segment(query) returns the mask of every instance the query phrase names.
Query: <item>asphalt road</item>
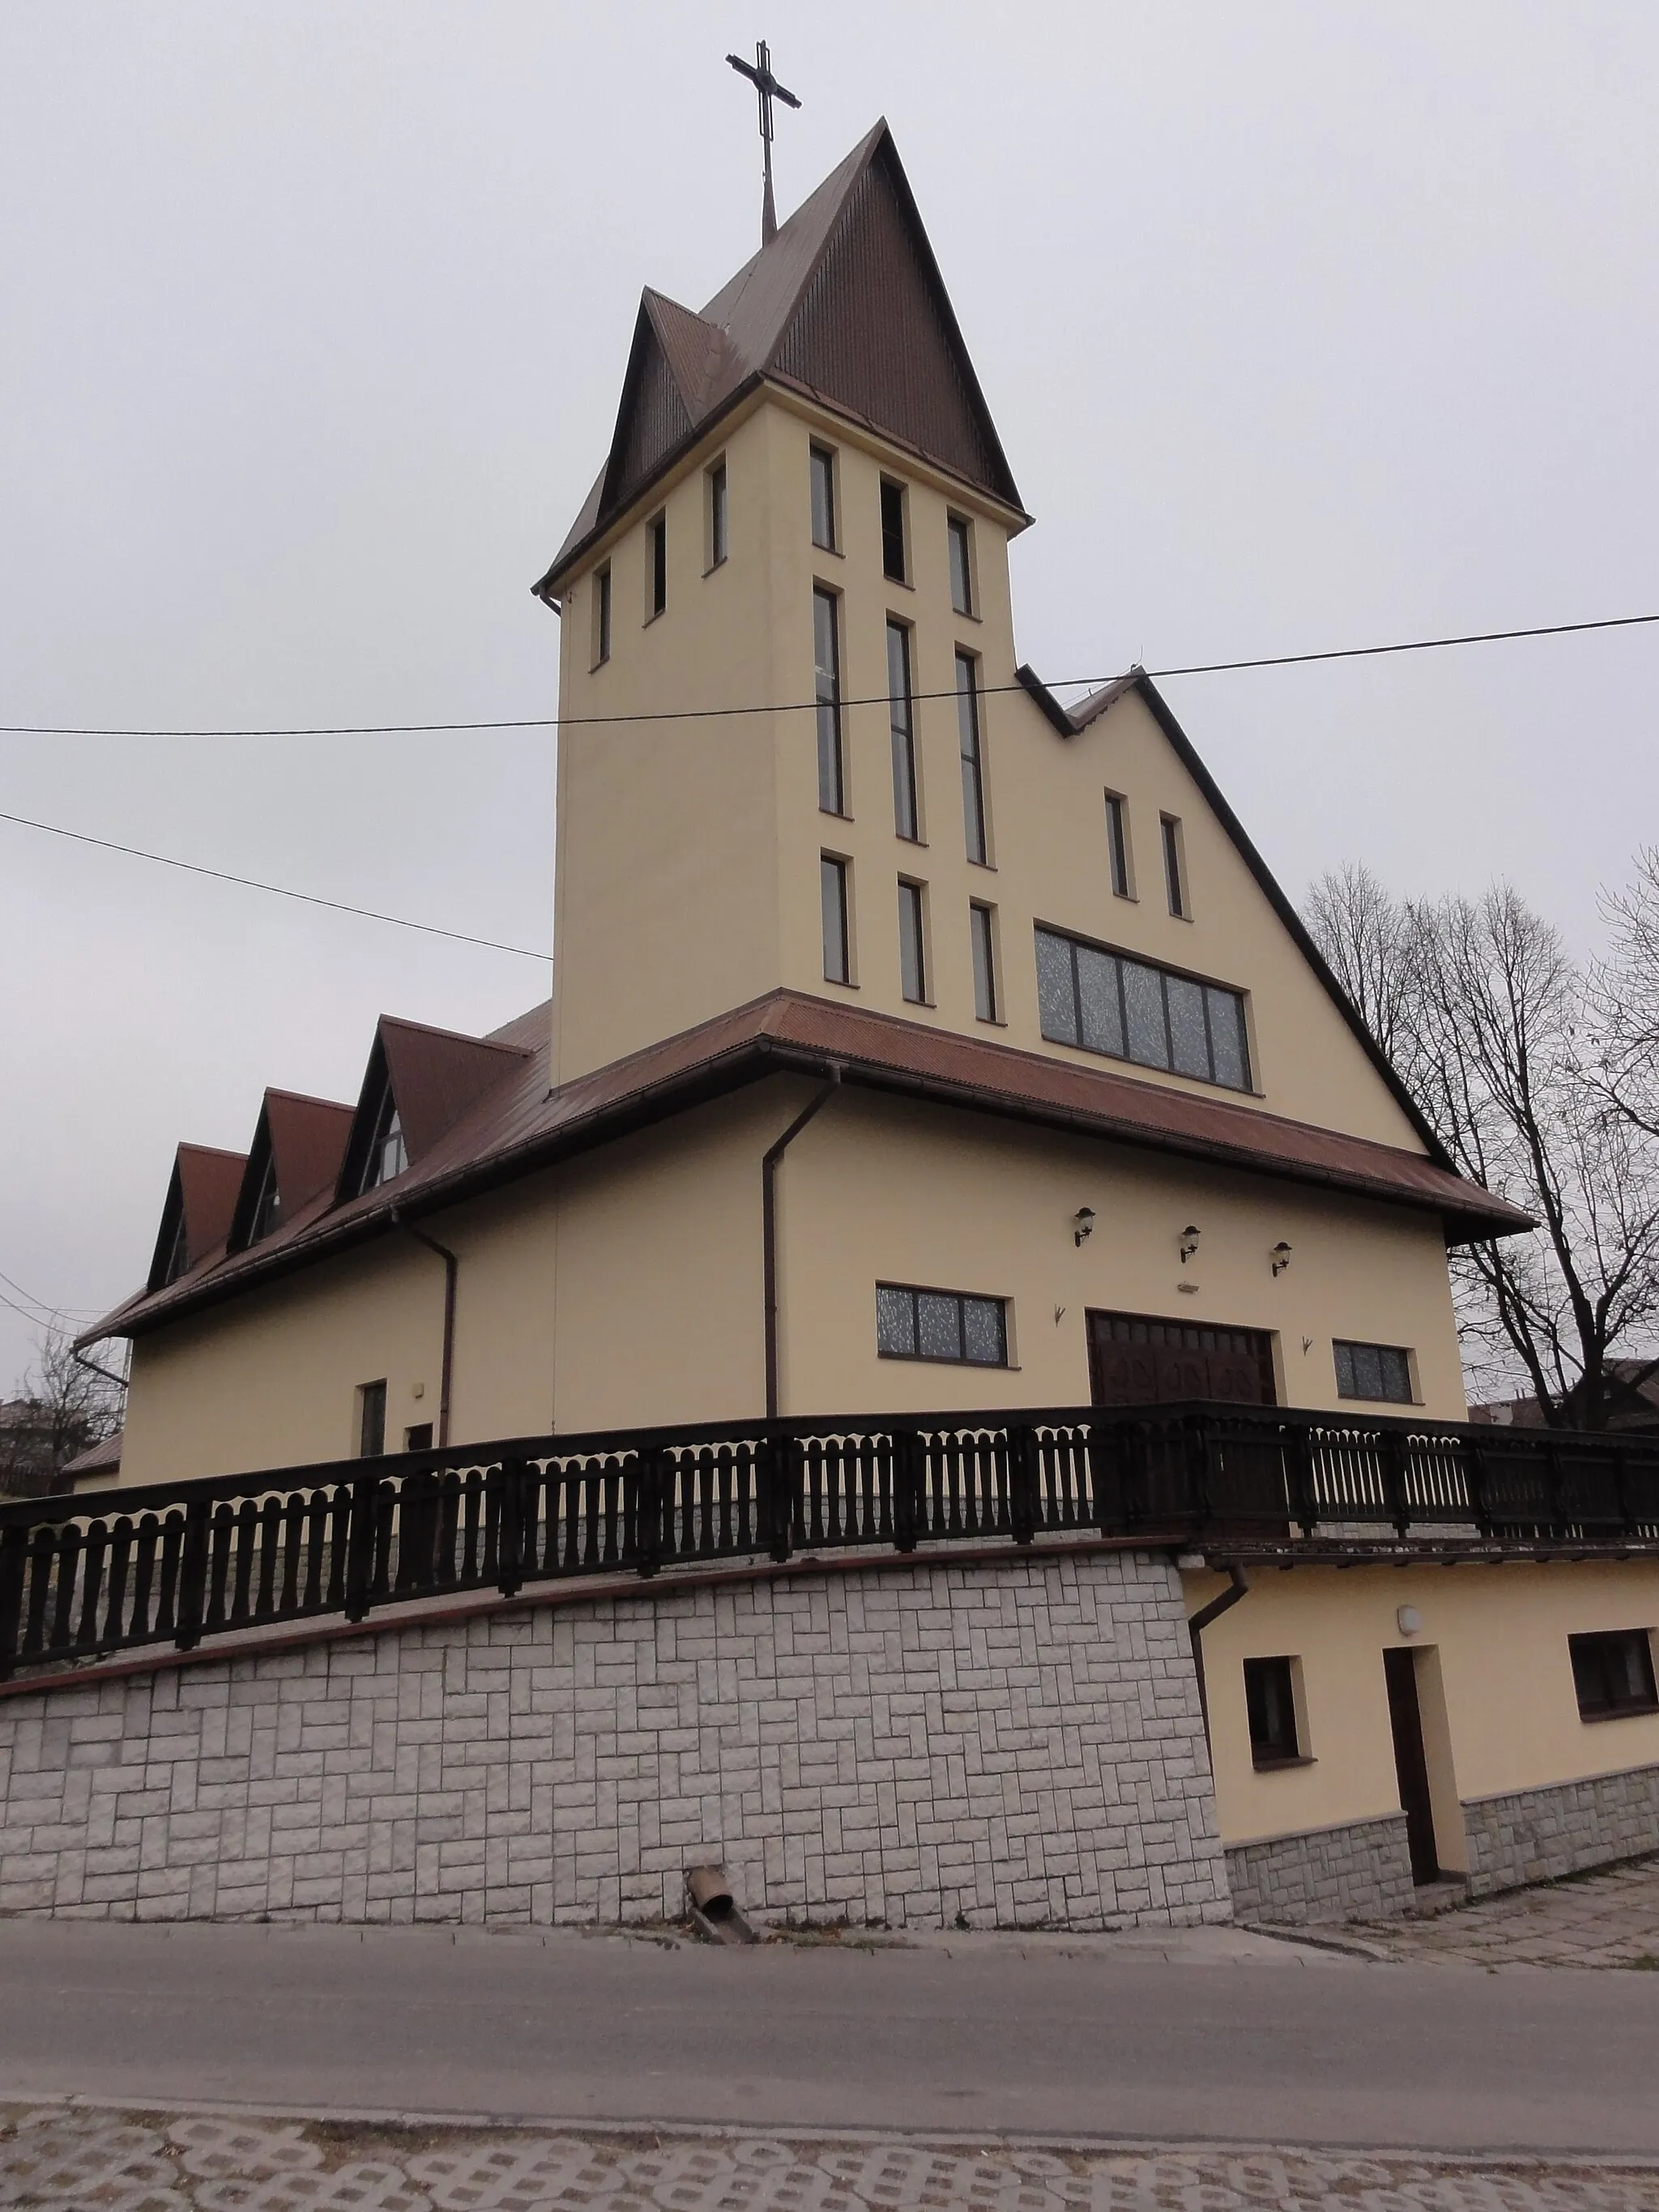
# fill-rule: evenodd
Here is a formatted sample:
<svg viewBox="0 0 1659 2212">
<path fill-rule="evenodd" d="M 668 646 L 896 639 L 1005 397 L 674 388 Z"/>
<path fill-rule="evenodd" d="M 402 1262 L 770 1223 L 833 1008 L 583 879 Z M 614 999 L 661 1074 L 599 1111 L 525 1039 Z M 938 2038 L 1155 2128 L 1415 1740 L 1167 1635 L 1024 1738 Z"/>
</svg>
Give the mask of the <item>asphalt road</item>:
<svg viewBox="0 0 1659 2212">
<path fill-rule="evenodd" d="M 1114 1940 L 1026 1952 L 991 1944 L 865 1953 L 776 1946 L 730 1952 L 600 1937 L 234 1926 L 146 1927 L 17 1920 L 0 1922 L 0 2102 L 66 2096 L 301 2110 L 922 2130 L 1432 2148 L 1659 2153 L 1659 1974 L 1373 1964 L 1216 1936 L 1183 1957 Z"/>
</svg>

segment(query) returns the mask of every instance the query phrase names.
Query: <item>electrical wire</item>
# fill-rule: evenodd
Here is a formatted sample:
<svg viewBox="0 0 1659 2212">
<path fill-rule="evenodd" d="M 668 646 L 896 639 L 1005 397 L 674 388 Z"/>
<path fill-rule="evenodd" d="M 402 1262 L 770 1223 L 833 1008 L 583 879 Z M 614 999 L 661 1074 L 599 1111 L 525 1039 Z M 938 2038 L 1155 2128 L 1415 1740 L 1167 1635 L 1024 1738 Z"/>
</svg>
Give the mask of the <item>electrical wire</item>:
<svg viewBox="0 0 1659 2212">
<path fill-rule="evenodd" d="M 551 955 L 331 899 L 189 862 L 2 811 L 0 820 L 52 836 L 188 872 L 335 911 L 538 962 L 550 962 Z"/>
<path fill-rule="evenodd" d="M 55 1306 L 40 1299 L 15 1279 L 0 1271 L 0 1283 L 3 1283 L 30 1305 L 38 1309 L 42 1316 L 52 1318 L 93 1318 L 97 1310 L 82 1310 Z"/>
<path fill-rule="evenodd" d="M 819 702 L 815 699 L 759 704 L 627 713 L 387 725 L 312 726 L 198 729 L 0 725 L 0 734 L 95 738 L 249 738 L 465 733 L 746 717 L 763 714 L 815 712 Z M 1590 620 L 1146 670 L 1137 666 L 1109 677 L 1054 679 L 1045 686 L 1051 691 L 1102 689 L 1134 675 L 1158 680 L 1372 658 L 1659 623 L 1659 612 Z M 890 705 L 890 694 L 841 699 L 841 708 Z M 980 687 L 981 696 L 1019 691 L 1025 687 L 1018 683 Z M 956 697 L 953 690 L 913 693 L 913 702 Z"/>
</svg>

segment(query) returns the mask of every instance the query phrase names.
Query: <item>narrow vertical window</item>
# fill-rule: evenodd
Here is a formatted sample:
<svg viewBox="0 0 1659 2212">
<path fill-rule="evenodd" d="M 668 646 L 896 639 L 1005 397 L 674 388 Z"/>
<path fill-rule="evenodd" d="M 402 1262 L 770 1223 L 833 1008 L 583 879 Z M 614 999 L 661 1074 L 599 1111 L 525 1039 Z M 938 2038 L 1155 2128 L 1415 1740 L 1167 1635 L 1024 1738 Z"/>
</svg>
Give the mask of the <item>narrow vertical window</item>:
<svg viewBox="0 0 1659 2212">
<path fill-rule="evenodd" d="M 971 617 L 976 612 L 973 604 L 970 552 L 970 526 L 965 519 L 952 515 L 947 519 L 947 535 L 951 605 L 957 612 Z"/>
<path fill-rule="evenodd" d="M 966 852 L 969 860 L 983 864 L 987 858 L 987 849 L 981 744 L 976 686 L 976 663 L 974 656 L 959 651 L 955 657 Z"/>
<path fill-rule="evenodd" d="M 823 973 L 826 979 L 844 984 L 850 983 L 850 944 L 847 863 L 844 860 L 821 854 L 821 897 Z"/>
<path fill-rule="evenodd" d="M 596 666 L 609 661 L 611 652 L 611 571 L 608 563 L 596 572 L 593 605 L 592 661 Z"/>
<path fill-rule="evenodd" d="M 830 449 L 815 445 L 811 447 L 810 455 L 812 544 L 831 552 L 837 550 L 835 473 L 835 456 Z"/>
<path fill-rule="evenodd" d="M 1182 862 L 1181 825 L 1176 818 L 1165 816 L 1160 817 L 1170 914 L 1178 918 L 1188 918 L 1189 911 Z"/>
<path fill-rule="evenodd" d="M 900 837 L 915 842 L 919 837 L 909 630 L 905 624 L 890 620 L 887 625 L 887 646 L 895 830 Z"/>
<path fill-rule="evenodd" d="M 880 487 L 880 506 L 884 572 L 887 579 L 904 584 L 909 581 L 907 560 L 906 495 L 903 485 L 884 479 Z"/>
<path fill-rule="evenodd" d="M 714 464 L 708 472 L 708 566 L 711 569 L 722 564 L 727 557 L 728 542 L 727 473 L 726 462 L 722 459 Z"/>
<path fill-rule="evenodd" d="M 386 1401 L 386 1381 L 383 1378 L 360 1386 L 358 1392 L 358 1448 L 360 1457 L 380 1456 L 385 1451 Z"/>
<path fill-rule="evenodd" d="M 844 813 L 844 783 L 839 665 L 838 607 L 835 593 L 817 586 L 814 592 L 815 683 L 816 686 L 818 801 L 820 810 L 837 815 Z"/>
<path fill-rule="evenodd" d="M 665 515 L 659 513 L 647 526 L 647 620 L 664 611 L 666 598 L 666 538 Z"/>
<path fill-rule="evenodd" d="M 1128 857 L 1126 802 L 1121 796 L 1109 792 L 1105 795 L 1107 836 L 1111 888 L 1116 896 L 1127 899 L 1132 896 Z"/>
<path fill-rule="evenodd" d="M 921 1005 L 927 1000 L 923 886 L 901 878 L 898 886 L 898 906 L 902 993 L 906 1000 Z"/>
<path fill-rule="evenodd" d="M 976 1018 L 986 1023 L 1000 1020 L 993 910 L 984 904 L 972 903 L 969 909 L 971 945 Z"/>
</svg>

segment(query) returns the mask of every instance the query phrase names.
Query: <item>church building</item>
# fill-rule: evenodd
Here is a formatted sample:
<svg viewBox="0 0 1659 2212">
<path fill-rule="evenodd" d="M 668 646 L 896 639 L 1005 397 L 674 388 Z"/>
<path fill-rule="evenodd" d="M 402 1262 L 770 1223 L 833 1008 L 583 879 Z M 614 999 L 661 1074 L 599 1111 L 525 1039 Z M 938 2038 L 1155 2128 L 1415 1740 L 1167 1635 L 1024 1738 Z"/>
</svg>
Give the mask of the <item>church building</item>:
<svg viewBox="0 0 1659 2212">
<path fill-rule="evenodd" d="M 383 1017 L 355 1102 L 266 1091 L 245 1155 L 180 1144 L 145 1286 L 90 1334 L 132 1342 L 120 1490 L 368 1457 L 710 1423 L 1217 1403 L 1380 1425 L 1467 1423 L 1447 1247 L 1528 1228 L 1514 1206 L 1458 1176 L 1153 682 L 1136 670 L 1068 706 L 1018 654 L 1008 546 L 1030 524 L 889 129 L 880 122 L 700 312 L 644 291 L 608 447 L 591 490 L 534 591 L 561 626 L 553 998 L 482 1037 Z M 1659 1841 L 1659 1717 L 1651 1674 L 1659 1573 L 1652 1551 L 1562 1564 L 1529 1552 L 1446 1572 L 1443 1550 L 1250 1565 L 1209 1541 L 1159 1565 L 1199 1615 L 1214 1802 L 1237 1908 L 1305 1918 L 1398 1905 L 1427 1881 L 1521 1879 L 1516 1828 L 1577 1835 L 1576 1864 Z M 1584 1696 L 1589 1648 L 1621 1673 L 1612 1726 Z"/>
</svg>

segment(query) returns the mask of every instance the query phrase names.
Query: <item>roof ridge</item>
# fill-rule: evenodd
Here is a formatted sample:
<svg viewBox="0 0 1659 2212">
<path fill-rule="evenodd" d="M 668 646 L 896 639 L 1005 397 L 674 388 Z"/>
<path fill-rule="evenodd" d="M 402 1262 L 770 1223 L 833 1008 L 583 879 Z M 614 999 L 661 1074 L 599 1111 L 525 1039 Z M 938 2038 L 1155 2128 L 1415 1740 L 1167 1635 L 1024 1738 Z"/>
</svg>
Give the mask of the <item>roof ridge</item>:
<svg viewBox="0 0 1659 2212">
<path fill-rule="evenodd" d="M 536 1048 L 503 1043 L 497 1036 L 452 1030 L 434 1024 L 382 1013 L 377 1019 L 376 1030 L 389 1026 L 416 1033 L 487 1048 L 520 1058 L 532 1057 Z"/>
</svg>

